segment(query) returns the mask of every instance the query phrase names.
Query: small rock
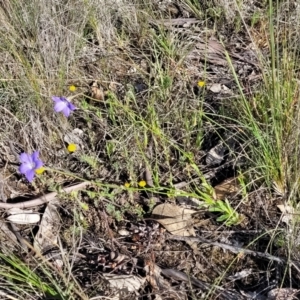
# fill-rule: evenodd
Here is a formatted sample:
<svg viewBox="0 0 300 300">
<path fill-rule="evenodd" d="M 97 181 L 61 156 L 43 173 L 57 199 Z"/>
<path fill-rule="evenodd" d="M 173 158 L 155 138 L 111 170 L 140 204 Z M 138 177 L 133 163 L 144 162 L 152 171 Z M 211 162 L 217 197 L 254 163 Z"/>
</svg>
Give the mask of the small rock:
<svg viewBox="0 0 300 300">
<path fill-rule="evenodd" d="M 218 93 L 220 92 L 222 88 L 221 84 L 217 83 L 218 84 L 212 84 L 209 88 L 210 91 L 214 93 Z"/>
<path fill-rule="evenodd" d="M 128 236 L 130 233 L 128 230 L 124 229 L 120 229 L 118 232 L 120 236 Z"/>
</svg>

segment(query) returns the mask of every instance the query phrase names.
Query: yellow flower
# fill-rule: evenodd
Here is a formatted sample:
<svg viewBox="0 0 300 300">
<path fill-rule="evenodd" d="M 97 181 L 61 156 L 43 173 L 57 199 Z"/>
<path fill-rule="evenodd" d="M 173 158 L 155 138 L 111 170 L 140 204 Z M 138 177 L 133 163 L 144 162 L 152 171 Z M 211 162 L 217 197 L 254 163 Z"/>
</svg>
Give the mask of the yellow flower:
<svg viewBox="0 0 300 300">
<path fill-rule="evenodd" d="M 204 82 L 206 81 L 198 81 L 198 83 L 197 83 L 199 87 L 202 87 L 200 88 L 204 87 L 206 83 Z"/>
<path fill-rule="evenodd" d="M 77 146 L 75 145 L 77 144 L 69 144 L 67 148 L 67 150 L 71 153 L 75 151 L 76 151 Z"/>
<path fill-rule="evenodd" d="M 41 167 L 37 169 L 36 168 L 35 173 L 39 175 L 43 173 L 45 170 L 45 168 L 43 167 Z"/>
<path fill-rule="evenodd" d="M 142 180 L 137 184 L 141 187 L 145 187 L 146 185 L 147 184 L 145 180 Z"/>
<path fill-rule="evenodd" d="M 72 92 L 76 91 L 77 87 L 74 85 L 70 85 L 69 88 L 70 91 Z"/>
<path fill-rule="evenodd" d="M 123 185 L 127 188 L 131 187 L 130 186 L 130 183 L 128 182 L 127 182 Z"/>
</svg>

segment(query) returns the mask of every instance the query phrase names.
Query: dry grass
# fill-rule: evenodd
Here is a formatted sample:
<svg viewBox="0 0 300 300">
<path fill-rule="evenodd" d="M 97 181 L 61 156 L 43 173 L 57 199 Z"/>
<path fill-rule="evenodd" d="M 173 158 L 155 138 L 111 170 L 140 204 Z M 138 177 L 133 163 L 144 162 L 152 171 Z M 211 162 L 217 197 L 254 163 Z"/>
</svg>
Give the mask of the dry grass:
<svg viewBox="0 0 300 300">
<path fill-rule="evenodd" d="M 0 122 L 1 196 L 4 200 L 29 193 L 35 195 L 77 179 L 97 181 L 95 191 L 86 198 L 63 199 L 64 226 L 74 226 L 69 230 L 62 230 L 61 238 L 72 255 L 81 247 L 81 232 L 87 233 L 94 225 L 107 240 L 111 239 L 110 230 L 119 226 L 118 221 L 129 222 L 137 219 L 143 220 L 154 204 L 144 200 L 154 194 L 162 201 L 175 200 L 174 184 L 186 182 L 186 186 L 182 192 L 197 198 L 212 197 L 209 188 L 232 176 L 243 174 L 239 178 L 243 191 L 239 197 L 230 199 L 230 208 L 245 216 L 241 224 L 234 224 L 234 231 L 265 229 L 267 234 L 245 236 L 244 246 L 262 252 L 266 250 L 290 260 L 298 259 L 298 242 L 294 239 L 295 223 L 288 227 L 288 248 L 282 244 L 284 228 L 275 205 L 281 201 L 298 209 L 299 185 L 298 137 L 299 127 L 297 49 L 299 10 L 297 5 L 292 9 L 285 3 L 275 9 L 274 35 L 268 21 L 267 3 L 258 6 L 249 1 L 219 1 L 213 5 L 190 0 L 180 1 L 79 0 L 65 1 L 28 1 L 23 3 L 14 0 L 0 2 Z M 224 254 L 210 248 L 199 255 L 199 260 L 210 272 L 198 272 L 197 276 L 207 282 L 237 288 L 233 283 L 226 281 L 227 277 L 243 270 L 242 256 Z M 90 287 L 81 291 L 72 275 L 74 267 L 66 258 L 67 279 L 47 267 L 37 272 L 62 299 L 88 298 L 94 295 Z M 47 173 L 37 178 L 32 186 L 17 172 L 18 153 L 38 150 L 48 169 Z M 54 112 L 51 96 L 70 96 L 78 109 L 68 119 Z M 227 145 L 227 160 L 223 167 L 210 166 L 206 159 L 207 153 L 221 142 Z M 294 286 L 299 274 L 294 270 L 289 274 L 275 266 L 279 271 L 278 285 Z M 208 228 L 222 232 L 224 228 L 207 209 L 202 218 Z M 137 183 L 151 173 L 153 188 L 141 191 Z M 254 259 L 245 260 L 243 263 L 259 272 L 264 272 L 261 262 Z M 24 298 L 39 299 L 38 292 L 46 294 L 45 289 L 38 289 L 37 295 L 24 288 Z M 81 147 L 72 155 L 65 150 L 68 142 L 75 142 Z M 167 252 L 158 258 L 160 265 L 173 265 Z M 182 263 L 182 255 L 189 252 L 185 247 L 174 256 L 174 264 Z M 240 282 L 242 287 L 258 283 L 254 275 L 250 279 Z M 102 96 L 97 98 L 90 87 L 95 81 Z M 222 90 L 216 93 L 211 88 L 213 84 L 221 84 Z M 189 257 L 185 270 L 191 270 L 193 262 Z M 94 219 L 97 214 L 102 215 L 98 224 L 90 218 L 89 213 Z M 124 192 L 123 184 L 131 181 L 131 188 Z M 74 129 L 81 131 L 79 139 L 74 136 Z M 75 93 L 68 90 L 73 83 L 77 88 Z M 12 283 L 5 291 L 13 295 Z M 197 81 L 205 81 L 205 87 L 200 87 Z M 199 295 L 193 290 L 191 294 L 196 300 Z M 268 288 L 266 281 L 258 289 Z M 61 293 L 69 285 L 71 290 Z M 233 242 L 242 242 L 236 236 Z M 274 36 L 273 44 L 267 40 Z M 214 296 L 208 292 L 207 299 Z M 205 182 L 210 186 L 205 191 Z M 186 24 L 184 18 L 191 18 Z"/>
</svg>

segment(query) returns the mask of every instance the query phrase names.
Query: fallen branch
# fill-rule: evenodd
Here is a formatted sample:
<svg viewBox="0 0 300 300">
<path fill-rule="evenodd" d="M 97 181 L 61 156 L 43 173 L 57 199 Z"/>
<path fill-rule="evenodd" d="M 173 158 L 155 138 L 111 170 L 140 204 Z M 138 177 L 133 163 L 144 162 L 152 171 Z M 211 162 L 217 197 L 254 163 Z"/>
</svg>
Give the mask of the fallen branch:
<svg viewBox="0 0 300 300">
<path fill-rule="evenodd" d="M 53 192 L 43 196 L 27 201 L 25 201 L 17 203 L 1 203 L 0 201 L 0 209 L 20 208 L 22 209 L 26 208 L 33 207 L 47 203 L 54 200 L 56 197 L 58 193 L 57 192 Z M 90 183 L 88 182 L 83 182 L 81 183 L 76 185 L 63 188 L 63 191 L 67 193 L 80 190 L 85 187 Z"/>
<path fill-rule="evenodd" d="M 279 263 L 283 263 L 286 262 L 282 259 L 278 257 L 265 253 L 255 251 L 223 243 L 215 242 L 206 239 L 201 237 L 188 237 L 172 235 L 168 235 L 167 239 L 171 240 L 175 240 L 193 242 L 197 242 L 204 243 L 210 245 L 219 247 L 230 251 L 234 253 L 246 254 L 251 255 L 257 257 L 264 258 L 269 260 L 276 261 Z"/>
<path fill-rule="evenodd" d="M 182 281 L 188 283 L 189 283 L 202 290 L 208 291 L 212 292 L 214 290 L 218 293 L 222 294 L 225 300 L 226 299 L 234 300 L 241 299 L 241 294 L 235 292 L 228 289 L 226 289 L 216 285 L 207 283 L 200 280 L 192 276 L 188 275 L 185 273 L 175 269 L 161 269 L 161 273 L 165 276 L 174 279 L 178 281 Z"/>
</svg>

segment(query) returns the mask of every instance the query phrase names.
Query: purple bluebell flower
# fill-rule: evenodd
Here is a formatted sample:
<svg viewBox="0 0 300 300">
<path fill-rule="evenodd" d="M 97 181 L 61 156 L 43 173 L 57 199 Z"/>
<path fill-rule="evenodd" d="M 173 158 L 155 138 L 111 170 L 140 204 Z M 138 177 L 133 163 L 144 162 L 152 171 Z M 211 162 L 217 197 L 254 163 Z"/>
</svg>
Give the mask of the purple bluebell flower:
<svg viewBox="0 0 300 300">
<path fill-rule="evenodd" d="M 21 163 L 19 170 L 21 174 L 25 175 L 26 179 L 31 183 L 35 175 L 35 171 L 43 166 L 43 162 L 38 158 L 39 154 L 39 151 L 35 151 L 33 154 L 21 153 L 19 158 Z"/>
<path fill-rule="evenodd" d="M 67 117 L 69 117 L 71 111 L 75 110 L 76 108 L 73 104 L 64 97 L 53 96 L 52 99 L 55 103 L 54 108 L 55 112 L 61 112 Z"/>
</svg>

